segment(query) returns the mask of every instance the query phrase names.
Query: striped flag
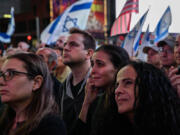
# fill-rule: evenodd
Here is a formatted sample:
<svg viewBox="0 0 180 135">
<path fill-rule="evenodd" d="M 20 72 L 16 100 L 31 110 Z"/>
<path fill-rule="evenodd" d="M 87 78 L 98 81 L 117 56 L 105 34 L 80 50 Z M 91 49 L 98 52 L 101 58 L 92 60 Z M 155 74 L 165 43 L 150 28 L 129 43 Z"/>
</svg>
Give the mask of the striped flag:
<svg viewBox="0 0 180 135">
<path fill-rule="evenodd" d="M 168 36 L 168 31 L 170 24 L 171 26 L 172 18 L 171 11 L 169 5 L 161 18 L 158 23 L 155 29 L 154 34 L 155 37 L 154 42 L 156 43 L 164 39 Z"/>
<path fill-rule="evenodd" d="M 144 24 L 147 14 L 149 10 L 147 10 L 137 23 L 131 31 L 127 34 L 123 43 L 123 46 L 122 46 L 128 53 L 130 57 L 133 56 L 135 56 L 137 52 L 139 45 L 140 37 L 141 39 L 142 28 Z"/>
<path fill-rule="evenodd" d="M 111 29 L 111 36 L 113 36 L 119 34 L 124 34 L 129 32 L 130 28 L 131 16 L 132 12 L 136 12 L 136 13 L 140 12 L 138 10 L 139 4 L 139 0 L 127 0 L 119 16 L 115 21 Z"/>
<path fill-rule="evenodd" d="M 54 44 L 57 40 L 59 37 L 59 36 L 68 34 L 70 28 L 74 27 L 82 29 L 85 29 L 86 27 L 87 22 L 91 7 L 93 0 L 82 0 L 74 3 L 69 7 L 66 9 L 62 15 L 57 17 L 54 21 L 49 24 L 41 34 L 41 39 L 42 43 L 46 43 L 48 45 Z"/>
</svg>

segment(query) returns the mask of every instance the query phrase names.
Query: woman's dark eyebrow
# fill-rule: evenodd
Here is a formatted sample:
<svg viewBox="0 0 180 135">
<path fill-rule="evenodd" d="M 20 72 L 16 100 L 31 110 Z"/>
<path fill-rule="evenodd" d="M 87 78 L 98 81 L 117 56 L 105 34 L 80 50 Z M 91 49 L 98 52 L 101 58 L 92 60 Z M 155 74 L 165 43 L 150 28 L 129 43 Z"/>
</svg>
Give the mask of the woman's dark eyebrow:
<svg viewBox="0 0 180 135">
<path fill-rule="evenodd" d="M 122 82 L 128 81 L 132 81 L 134 79 L 127 77 L 129 78 L 124 78 L 123 77 Z"/>
</svg>

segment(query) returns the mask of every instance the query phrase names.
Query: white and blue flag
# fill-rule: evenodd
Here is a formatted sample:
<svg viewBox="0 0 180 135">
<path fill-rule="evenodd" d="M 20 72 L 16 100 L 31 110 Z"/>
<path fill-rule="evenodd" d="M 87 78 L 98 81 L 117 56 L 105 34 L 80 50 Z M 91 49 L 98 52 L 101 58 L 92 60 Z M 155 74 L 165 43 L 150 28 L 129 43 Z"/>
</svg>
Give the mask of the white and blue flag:
<svg viewBox="0 0 180 135">
<path fill-rule="evenodd" d="M 45 43 L 49 45 L 54 44 L 61 35 L 65 35 L 68 34 L 70 28 L 75 27 L 83 30 L 84 28 L 85 30 L 87 22 L 91 7 L 93 0 L 81 0 L 74 3 L 64 11 L 64 13 L 60 16 L 59 16 L 53 21 L 49 24 L 41 34 L 41 42 Z"/>
<path fill-rule="evenodd" d="M 14 9 L 12 6 L 11 11 L 11 17 L 10 21 L 8 25 L 8 28 L 6 33 L 1 33 L 0 31 L 0 42 L 6 43 L 10 43 L 11 41 L 11 37 L 13 34 L 15 30 L 15 24 L 14 13 Z"/>
<path fill-rule="evenodd" d="M 144 34 L 141 40 L 141 46 L 139 46 L 137 59 L 139 59 L 143 61 L 147 61 L 147 53 L 146 55 L 143 51 L 144 47 L 150 45 L 150 38 L 149 25 L 148 26 L 145 33 Z"/>
<path fill-rule="evenodd" d="M 168 6 L 163 15 L 159 21 L 155 29 L 154 34 L 155 37 L 154 42 L 156 43 L 166 38 L 168 35 L 169 26 L 171 25 L 172 19 L 171 11 L 169 6 Z"/>
<path fill-rule="evenodd" d="M 150 39 L 149 24 L 148 26 L 145 33 L 144 33 L 143 37 L 141 41 L 141 45 L 144 46 L 149 45 Z"/>
<path fill-rule="evenodd" d="M 147 10 L 137 23 L 134 27 L 126 36 L 122 46 L 128 53 L 130 57 L 135 56 L 137 52 L 139 45 L 140 37 L 141 39 L 142 28 L 144 24 L 147 14 L 149 10 Z"/>
</svg>

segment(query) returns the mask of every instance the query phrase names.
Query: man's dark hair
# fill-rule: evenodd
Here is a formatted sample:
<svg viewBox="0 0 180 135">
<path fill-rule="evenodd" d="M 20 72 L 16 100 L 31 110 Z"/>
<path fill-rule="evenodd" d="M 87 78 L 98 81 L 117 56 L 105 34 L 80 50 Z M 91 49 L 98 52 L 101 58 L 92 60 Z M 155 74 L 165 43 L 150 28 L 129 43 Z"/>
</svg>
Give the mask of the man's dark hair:
<svg viewBox="0 0 180 135">
<path fill-rule="evenodd" d="M 84 49 L 87 49 L 85 50 L 90 49 L 91 49 L 95 50 L 96 46 L 95 39 L 94 38 L 89 32 L 81 30 L 77 28 L 71 28 L 69 32 L 71 34 L 77 34 L 75 33 L 83 35 L 84 39 L 83 44 L 84 42 Z"/>
</svg>

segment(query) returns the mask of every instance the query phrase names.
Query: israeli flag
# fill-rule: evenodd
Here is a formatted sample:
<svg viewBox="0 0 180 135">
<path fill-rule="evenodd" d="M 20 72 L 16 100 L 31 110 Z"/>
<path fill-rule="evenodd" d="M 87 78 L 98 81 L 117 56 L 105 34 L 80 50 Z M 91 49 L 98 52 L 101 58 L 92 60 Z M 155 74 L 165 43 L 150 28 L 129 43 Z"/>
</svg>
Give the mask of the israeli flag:
<svg viewBox="0 0 180 135">
<path fill-rule="evenodd" d="M 93 0 L 82 0 L 76 2 L 66 9 L 62 15 L 57 17 L 54 21 L 49 24 L 41 34 L 40 39 L 42 40 L 40 41 L 49 45 L 54 44 L 60 36 L 61 35 L 67 35 L 69 31 L 70 28 L 75 27 L 83 30 L 84 28 L 85 30 L 87 22 L 91 7 Z"/>
<path fill-rule="evenodd" d="M 139 46 L 137 59 L 139 59 L 143 61 L 147 61 L 147 53 L 146 55 L 143 51 L 144 47 L 149 45 L 150 43 L 150 38 L 149 25 L 148 26 L 145 33 L 144 34 L 142 39 L 141 40 L 141 46 Z"/>
<path fill-rule="evenodd" d="M 10 43 L 11 41 L 11 37 L 13 34 L 15 30 L 15 24 L 14 13 L 14 9 L 15 8 L 11 7 L 11 17 L 10 21 L 8 25 L 8 28 L 6 33 L 1 33 L 0 31 L 0 41 L 4 43 Z"/>
<path fill-rule="evenodd" d="M 141 45 L 144 46 L 149 45 L 150 39 L 149 24 L 148 26 L 145 33 L 144 34 L 144 35 L 141 41 Z"/>
<path fill-rule="evenodd" d="M 156 43 L 166 38 L 168 35 L 169 26 L 171 25 L 172 19 L 171 11 L 169 5 L 161 18 L 158 23 L 155 29 L 154 34 L 155 37 L 154 42 Z"/>
<path fill-rule="evenodd" d="M 130 57 L 135 56 L 137 54 L 138 46 L 139 48 L 139 43 L 141 36 L 142 30 L 147 14 L 149 10 L 147 10 L 137 23 L 131 31 L 127 34 L 123 43 L 122 46 L 128 53 Z"/>
</svg>

